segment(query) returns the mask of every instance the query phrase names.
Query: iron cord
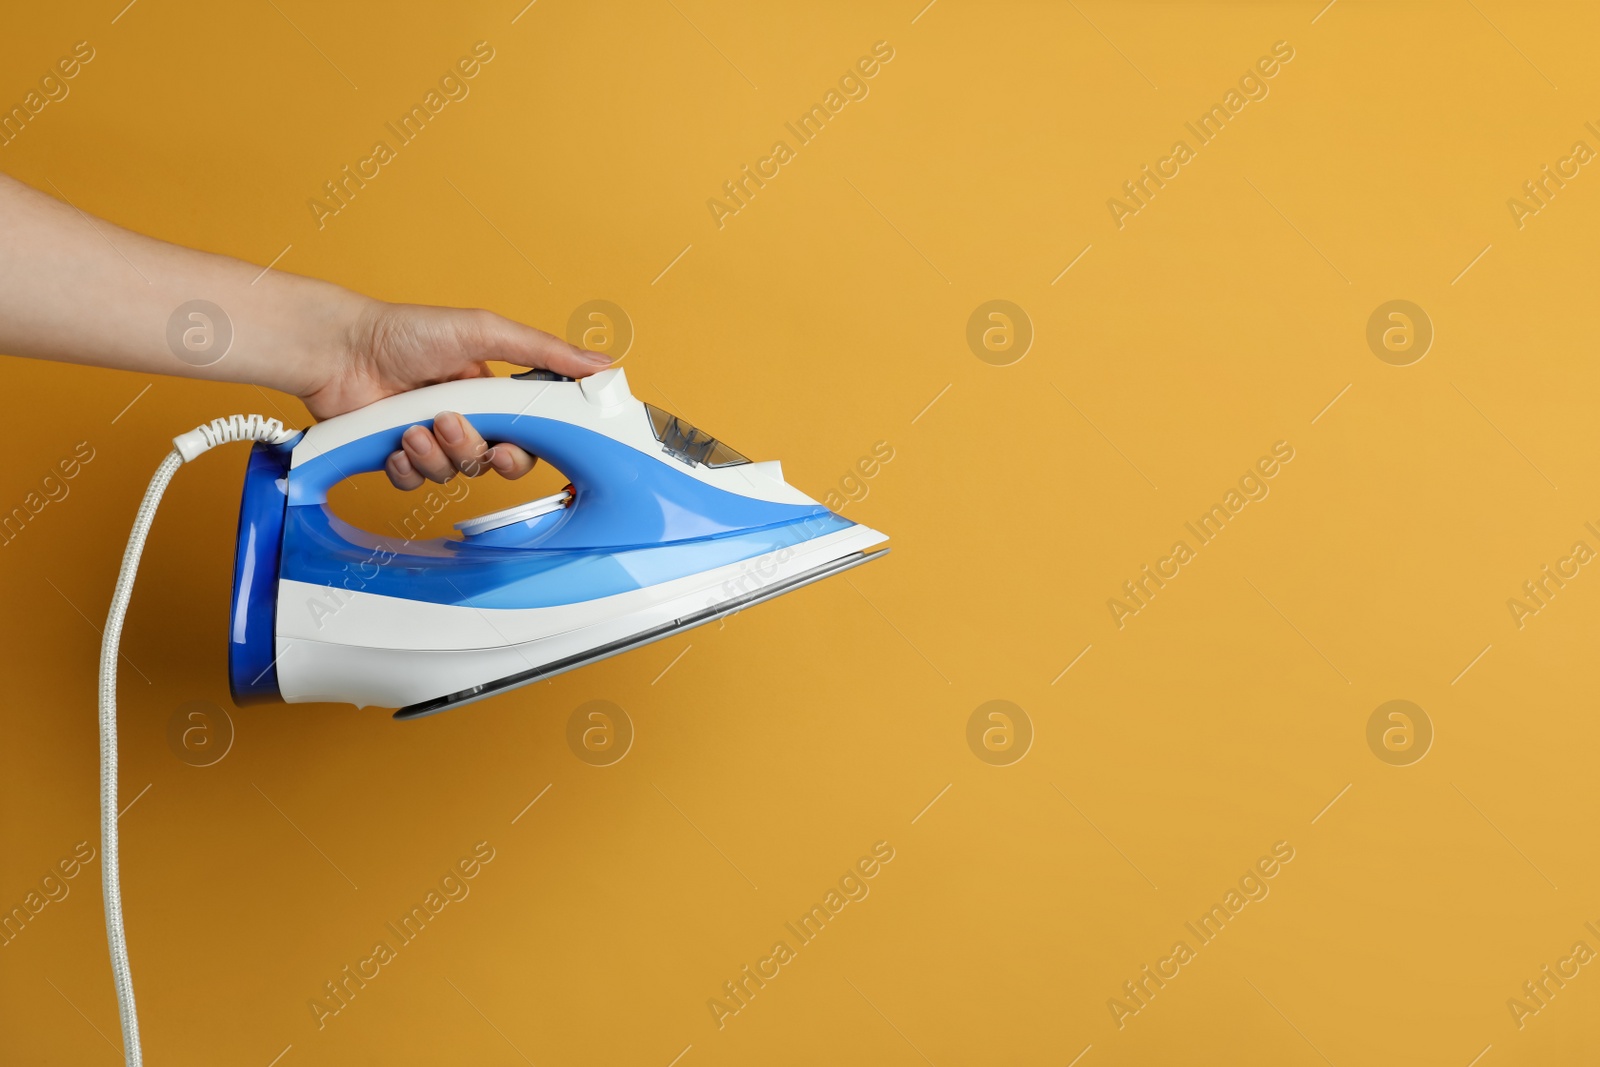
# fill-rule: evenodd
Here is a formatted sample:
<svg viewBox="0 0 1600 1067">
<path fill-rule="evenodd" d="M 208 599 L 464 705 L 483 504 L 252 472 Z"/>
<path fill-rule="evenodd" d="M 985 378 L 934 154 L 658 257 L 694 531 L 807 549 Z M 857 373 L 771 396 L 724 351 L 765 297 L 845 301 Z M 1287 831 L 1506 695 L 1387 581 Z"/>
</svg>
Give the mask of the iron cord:
<svg viewBox="0 0 1600 1067">
<path fill-rule="evenodd" d="M 100 801 L 102 856 L 102 880 L 108 942 L 121 1021 L 125 1062 L 130 1067 L 139 1067 L 143 1064 L 136 1007 L 127 950 L 120 886 L 118 829 L 118 766 L 116 688 L 120 639 L 141 555 L 162 496 L 180 465 L 217 445 L 232 441 L 259 441 L 281 445 L 297 437 L 298 431 L 286 430 L 278 420 L 255 415 L 235 415 L 208 423 L 174 439 L 175 448 L 162 460 L 143 497 L 131 531 L 108 612 L 101 650 L 98 698 L 100 749 Z"/>
</svg>

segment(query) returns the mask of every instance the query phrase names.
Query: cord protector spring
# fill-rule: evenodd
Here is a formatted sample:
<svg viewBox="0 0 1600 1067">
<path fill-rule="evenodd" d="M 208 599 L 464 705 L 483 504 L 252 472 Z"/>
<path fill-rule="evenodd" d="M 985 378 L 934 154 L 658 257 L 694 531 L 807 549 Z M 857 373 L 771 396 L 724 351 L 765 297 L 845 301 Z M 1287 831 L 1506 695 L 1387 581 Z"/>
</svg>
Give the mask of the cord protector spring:
<svg viewBox="0 0 1600 1067">
<path fill-rule="evenodd" d="M 121 564 L 102 640 L 98 697 L 101 772 L 100 791 L 103 893 L 109 946 L 123 1035 L 126 1067 L 143 1067 L 135 1000 L 128 960 L 120 887 L 118 829 L 118 769 L 116 689 L 120 639 L 142 551 L 163 494 L 179 466 L 218 445 L 235 441 L 255 441 L 284 446 L 299 436 L 299 431 L 285 429 L 280 421 L 255 414 L 234 415 L 216 420 L 173 438 L 174 448 L 159 465 L 140 504 Z"/>
</svg>

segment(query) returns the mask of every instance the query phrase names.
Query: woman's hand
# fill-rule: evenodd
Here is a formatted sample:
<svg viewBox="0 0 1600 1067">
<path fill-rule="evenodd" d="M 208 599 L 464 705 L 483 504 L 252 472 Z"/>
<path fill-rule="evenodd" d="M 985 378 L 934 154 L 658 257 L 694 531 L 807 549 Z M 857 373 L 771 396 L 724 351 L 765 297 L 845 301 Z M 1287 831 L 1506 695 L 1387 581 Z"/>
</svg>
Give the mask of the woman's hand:
<svg viewBox="0 0 1600 1067">
<path fill-rule="evenodd" d="M 609 359 L 488 311 L 385 303 L 332 284 L 170 244 L 93 220 L 67 205 L 0 174 L 0 353 L 218 381 L 248 382 L 299 396 L 316 418 L 330 418 L 397 393 L 444 381 L 491 376 L 487 361 L 496 360 L 579 378 L 607 367 Z M 534 458 L 511 444 L 488 445 L 457 413 L 443 413 L 430 430 L 414 426 L 385 466 L 390 480 L 405 489 L 491 469 L 513 479 L 532 469 Z M 172 317 L 197 298 L 212 304 L 227 322 L 231 346 L 209 361 L 196 361 L 171 345 Z"/>
<path fill-rule="evenodd" d="M 373 303 L 358 317 L 349 332 L 345 353 L 333 360 L 328 378 L 300 395 L 313 415 L 322 420 L 349 411 L 397 393 L 450 380 L 492 376 L 487 360 L 549 370 L 576 379 L 610 366 L 607 356 L 578 348 L 549 334 L 486 311 L 413 305 Z M 394 486 L 413 490 L 428 481 L 445 482 L 459 473 L 474 477 L 491 469 L 507 478 L 519 478 L 533 468 L 536 459 L 514 444 L 489 445 L 461 415 L 445 411 L 436 418 L 432 429 L 415 425 L 404 434 L 401 450 L 390 455 L 384 468 Z"/>
</svg>

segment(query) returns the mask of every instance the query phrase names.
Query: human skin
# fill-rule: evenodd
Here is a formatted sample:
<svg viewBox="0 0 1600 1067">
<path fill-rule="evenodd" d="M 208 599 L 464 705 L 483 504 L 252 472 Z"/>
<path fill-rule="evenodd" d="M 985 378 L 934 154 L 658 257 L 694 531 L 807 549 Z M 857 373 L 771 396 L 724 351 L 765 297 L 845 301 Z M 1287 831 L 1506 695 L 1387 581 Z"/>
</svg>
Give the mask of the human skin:
<svg viewBox="0 0 1600 1067">
<path fill-rule="evenodd" d="M 388 303 L 334 285 L 149 238 L 97 219 L 5 175 L 0 175 L 0 352 L 11 355 L 218 381 L 250 383 L 298 396 L 316 419 L 330 418 L 392 395 L 442 381 L 491 376 L 489 360 L 545 369 L 576 379 L 610 366 L 608 358 L 485 310 Z M 429 427 L 411 427 L 384 466 L 390 481 L 404 490 L 490 470 L 514 479 L 533 469 L 535 458 L 513 444 L 489 444 L 456 412 L 441 412 Z M 167 322 L 176 307 L 203 298 L 226 310 L 235 338 L 223 359 L 197 367 L 175 356 L 167 342 Z"/>
</svg>

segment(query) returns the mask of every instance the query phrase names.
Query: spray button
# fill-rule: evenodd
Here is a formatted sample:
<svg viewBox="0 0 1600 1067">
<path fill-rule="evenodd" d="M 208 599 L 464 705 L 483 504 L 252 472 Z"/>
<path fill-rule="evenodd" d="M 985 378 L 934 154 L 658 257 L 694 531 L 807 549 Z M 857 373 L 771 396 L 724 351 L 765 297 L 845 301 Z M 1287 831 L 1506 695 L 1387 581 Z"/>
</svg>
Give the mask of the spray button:
<svg viewBox="0 0 1600 1067">
<path fill-rule="evenodd" d="M 584 396 L 590 403 L 600 407 L 611 407 L 631 399 L 631 394 L 624 371 L 619 367 L 613 367 L 580 380 L 578 384 Z"/>
</svg>

